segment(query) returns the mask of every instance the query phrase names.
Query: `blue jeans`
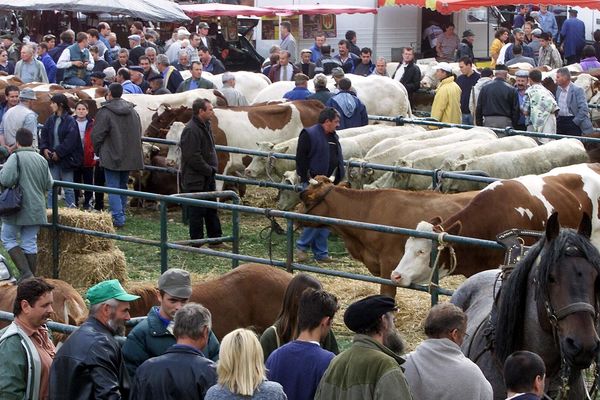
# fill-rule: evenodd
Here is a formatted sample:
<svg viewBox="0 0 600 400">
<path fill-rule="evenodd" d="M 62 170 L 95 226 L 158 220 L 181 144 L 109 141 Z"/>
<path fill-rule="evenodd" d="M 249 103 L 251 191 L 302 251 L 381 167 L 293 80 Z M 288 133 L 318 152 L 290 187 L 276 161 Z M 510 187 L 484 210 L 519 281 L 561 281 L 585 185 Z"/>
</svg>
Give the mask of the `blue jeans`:
<svg viewBox="0 0 600 400">
<path fill-rule="evenodd" d="M 314 255 L 315 260 L 320 260 L 328 257 L 328 237 L 330 232 L 328 228 L 317 228 L 305 227 L 296 243 L 299 250 L 306 252 L 310 247 Z"/>
<path fill-rule="evenodd" d="M 39 229 L 39 225 L 27 225 L 25 226 L 9 224 L 4 222 L 1 228 L 0 238 L 5 249 L 8 251 L 16 247 L 20 246 L 25 254 L 37 254 L 37 236 Z M 19 236 L 21 242 L 19 245 Z"/>
<path fill-rule="evenodd" d="M 74 182 L 74 171 L 71 169 L 62 169 L 59 165 L 55 164 L 51 164 L 49 167 L 52 177 L 56 180 L 60 180 L 68 182 Z M 63 188 L 64 193 L 64 197 L 67 207 L 75 207 L 75 203 L 74 190 L 67 188 Z M 52 208 L 52 188 L 48 193 L 48 208 Z"/>
<path fill-rule="evenodd" d="M 121 228 L 125 223 L 125 212 L 127 201 L 127 196 L 123 195 L 109 194 L 109 204 L 111 211 L 114 225 Z M 127 185 L 129 177 L 129 171 L 117 171 L 104 168 L 105 176 L 105 186 L 110 188 L 127 189 Z"/>
<path fill-rule="evenodd" d="M 473 125 L 473 121 L 472 114 L 462 114 L 462 124 L 471 125 Z"/>
<path fill-rule="evenodd" d="M 67 85 L 78 86 L 87 86 L 87 85 L 86 81 L 77 77 L 74 76 L 63 80 L 62 83 Z"/>
</svg>

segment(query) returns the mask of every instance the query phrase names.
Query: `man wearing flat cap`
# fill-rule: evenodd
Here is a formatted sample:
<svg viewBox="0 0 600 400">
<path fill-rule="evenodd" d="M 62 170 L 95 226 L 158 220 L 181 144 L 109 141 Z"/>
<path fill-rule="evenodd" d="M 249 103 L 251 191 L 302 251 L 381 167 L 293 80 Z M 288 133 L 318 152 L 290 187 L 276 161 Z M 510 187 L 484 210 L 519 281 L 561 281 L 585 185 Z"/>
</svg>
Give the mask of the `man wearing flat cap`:
<svg viewBox="0 0 600 400">
<path fill-rule="evenodd" d="M 284 94 L 283 98 L 291 101 L 294 100 L 306 100 L 309 96 L 314 94 L 308 90 L 308 85 L 309 77 L 303 73 L 299 73 L 294 76 L 295 87 L 290 91 Z"/>
<path fill-rule="evenodd" d="M 192 293 L 192 287 L 189 273 L 183 269 L 171 268 L 161 275 L 158 281 L 158 291 L 157 295 L 159 306 L 152 307 L 147 318 L 135 326 L 128 336 L 123 348 L 123 355 L 129 376 L 133 379 L 139 366 L 147 360 L 164 354 L 176 341 L 173 331 L 174 317 L 177 311 L 187 304 Z M 207 344 L 201 351 L 207 358 L 217 361 L 220 347 L 217 338 L 210 330 Z"/>
<path fill-rule="evenodd" d="M 148 82 L 144 78 L 144 69 L 140 66 L 131 66 L 129 69 L 131 82 L 136 85 L 141 89 L 142 93 L 147 93 L 149 86 Z"/>
<path fill-rule="evenodd" d="M 408 385 L 401 368 L 405 360 L 398 355 L 403 349 L 403 344 L 394 324 L 396 308 L 394 301 L 391 297 L 380 295 L 373 295 L 358 301 L 349 306 L 344 315 L 344 322 L 349 329 L 356 333 L 350 348 L 334 358 L 323 376 L 316 393 L 315 400 L 368 400 L 372 399 L 399 400 L 408 400 L 412 399 Z"/>
<path fill-rule="evenodd" d="M 137 66 L 139 63 L 139 57 L 145 55 L 145 48 L 141 46 L 141 36 L 137 34 L 133 34 L 128 37 L 129 45 L 130 49 L 129 54 L 129 59 L 132 63 L 132 64 Z"/>
<path fill-rule="evenodd" d="M 248 102 L 245 96 L 240 91 L 235 88 L 236 78 L 234 74 L 230 72 L 225 72 L 222 76 L 222 80 L 223 86 L 220 91 L 226 99 L 229 106 L 248 106 Z"/>
<path fill-rule="evenodd" d="M 103 72 L 97 71 L 92 73 L 90 76 L 90 81 L 92 86 L 94 87 L 98 87 L 107 88 L 108 86 L 104 79 L 106 78 L 106 74 Z"/>
<path fill-rule="evenodd" d="M 124 364 L 120 346 L 114 336 L 125 334 L 125 322 L 130 319 L 129 302 L 139 299 L 139 296 L 127 293 L 116 279 L 101 282 L 89 289 L 85 295 L 90 308 L 88 319 L 74 332 L 68 338 L 55 356 L 50 373 L 50 398 L 55 400 L 86 399 L 94 398 L 101 399 L 127 399 L 129 391 L 129 378 Z"/>
<path fill-rule="evenodd" d="M 461 43 L 458 46 L 456 54 L 456 60 L 458 61 L 464 57 L 468 57 L 472 60 L 475 60 L 473 49 L 473 44 L 475 39 L 475 35 L 472 30 L 467 30 L 463 32 Z"/>
</svg>

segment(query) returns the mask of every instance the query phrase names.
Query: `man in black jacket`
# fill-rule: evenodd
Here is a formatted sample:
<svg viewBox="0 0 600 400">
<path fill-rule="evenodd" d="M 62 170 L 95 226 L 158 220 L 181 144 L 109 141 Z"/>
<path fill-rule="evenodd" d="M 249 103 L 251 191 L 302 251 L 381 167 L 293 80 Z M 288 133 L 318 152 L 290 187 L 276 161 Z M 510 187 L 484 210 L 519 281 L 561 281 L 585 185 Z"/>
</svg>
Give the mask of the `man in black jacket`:
<svg viewBox="0 0 600 400">
<path fill-rule="evenodd" d="M 204 399 L 207 390 L 217 383 L 216 364 L 205 357 L 201 350 L 207 345 L 211 324 L 211 315 L 209 310 L 199 304 L 189 303 L 182 307 L 175 315 L 173 333 L 177 340 L 163 355 L 145 361 L 138 369 L 132 387 L 130 400 L 161 399 L 180 399 L 199 400 Z"/>
<path fill-rule="evenodd" d="M 125 322 L 130 319 L 129 303 L 140 298 L 125 292 L 118 280 L 107 280 L 99 283 L 87 290 L 86 297 L 90 304 L 90 316 L 77 330 L 73 332 L 57 352 L 51 367 L 49 397 L 54 400 L 91 399 L 110 399 L 114 400 L 127 399 L 129 391 L 129 377 L 124 364 L 120 345 L 113 336 L 125 334 Z"/>
<path fill-rule="evenodd" d="M 209 100 L 200 98 L 195 100 L 192 105 L 192 118 L 185 127 L 181 135 L 180 145 L 181 151 L 181 181 L 182 191 L 187 193 L 216 191 L 215 175 L 218 170 L 218 162 L 210 121 L 214 114 L 213 107 Z M 204 239 L 204 224 L 206 224 L 207 238 L 215 238 L 223 236 L 216 208 L 188 207 L 189 227 L 190 240 Z M 223 243 L 210 243 L 209 248 L 227 248 Z"/>
<path fill-rule="evenodd" d="M 410 47 L 404 47 L 402 55 L 403 61 L 398 67 L 393 76 L 393 78 L 404 85 L 409 95 L 410 99 L 413 93 L 417 91 L 420 87 L 421 76 L 421 72 L 418 66 L 414 62 L 414 50 Z"/>
<path fill-rule="evenodd" d="M 506 82 L 508 72 L 508 68 L 504 65 L 497 65 L 495 68 L 495 79 L 491 82 L 482 88 L 478 98 L 476 110 L 476 125 L 495 128 L 505 128 L 509 126 L 513 127 L 517 125 L 520 117 L 520 110 L 517 90 Z"/>
</svg>

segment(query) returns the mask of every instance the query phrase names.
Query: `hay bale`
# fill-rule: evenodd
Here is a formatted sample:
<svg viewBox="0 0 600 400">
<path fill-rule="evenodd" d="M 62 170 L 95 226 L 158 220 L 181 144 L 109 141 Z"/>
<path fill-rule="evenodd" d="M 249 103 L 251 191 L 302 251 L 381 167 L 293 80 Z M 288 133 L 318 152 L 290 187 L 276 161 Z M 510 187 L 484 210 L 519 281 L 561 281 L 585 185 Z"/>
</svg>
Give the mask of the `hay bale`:
<svg viewBox="0 0 600 400">
<path fill-rule="evenodd" d="M 59 261 L 59 274 L 58 278 L 67 282 L 77 288 L 88 288 L 101 281 L 111 279 L 117 279 L 122 282 L 126 282 L 128 278 L 125 255 L 120 249 L 115 247 L 110 250 L 86 254 L 79 254 L 66 251 L 61 251 Z M 47 249 L 40 249 L 38 256 L 38 271 L 37 275 L 48 277 L 52 277 L 52 252 Z"/>
<path fill-rule="evenodd" d="M 114 240 L 93 236 L 61 231 L 59 233 L 60 253 L 79 254 L 89 254 L 114 250 L 115 248 Z M 59 208 L 59 223 L 63 225 L 92 230 L 107 233 L 115 233 L 111 215 L 105 212 L 101 213 L 93 213 L 81 211 L 76 209 Z M 52 243 L 52 229 L 41 229 L 38 238 L 38 247 L 51 253 Z M 52 217 L 52 211 L 48 209 L 47 213 L 49 222 Z"/>
</svg>

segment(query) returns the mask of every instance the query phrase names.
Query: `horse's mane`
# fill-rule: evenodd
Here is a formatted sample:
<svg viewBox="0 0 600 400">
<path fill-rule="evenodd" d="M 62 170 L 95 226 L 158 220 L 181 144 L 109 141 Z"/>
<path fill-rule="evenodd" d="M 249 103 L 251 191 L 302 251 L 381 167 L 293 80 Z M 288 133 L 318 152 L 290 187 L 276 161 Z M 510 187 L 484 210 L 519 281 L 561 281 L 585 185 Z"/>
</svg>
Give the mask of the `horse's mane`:
<svg viewBox="0 0 600 400">
<path fill-rule="evenodd" d="M 538 273 L 539 287 L 546 291 L 551 267 L 559 262 L 563 256 L 583 256 L 600 274 L 600 255 L 597 250 L 585 236 L 578 234 L 574 229 L 561 229 L 559 235 L 546 248 L 547 240 L 545 236 L 532 247 L 518 264 L 502 286 L 497 314 L 497 319 L 495 341 L 496 355 L 502 364 L 510 354 L 521 349 L 523 336 L 524 318 L 526 305 L 529 275 L 537 258 L 541 255 Z M 543 292 L 536 295 L 543 296 Z"/>
</svg>

